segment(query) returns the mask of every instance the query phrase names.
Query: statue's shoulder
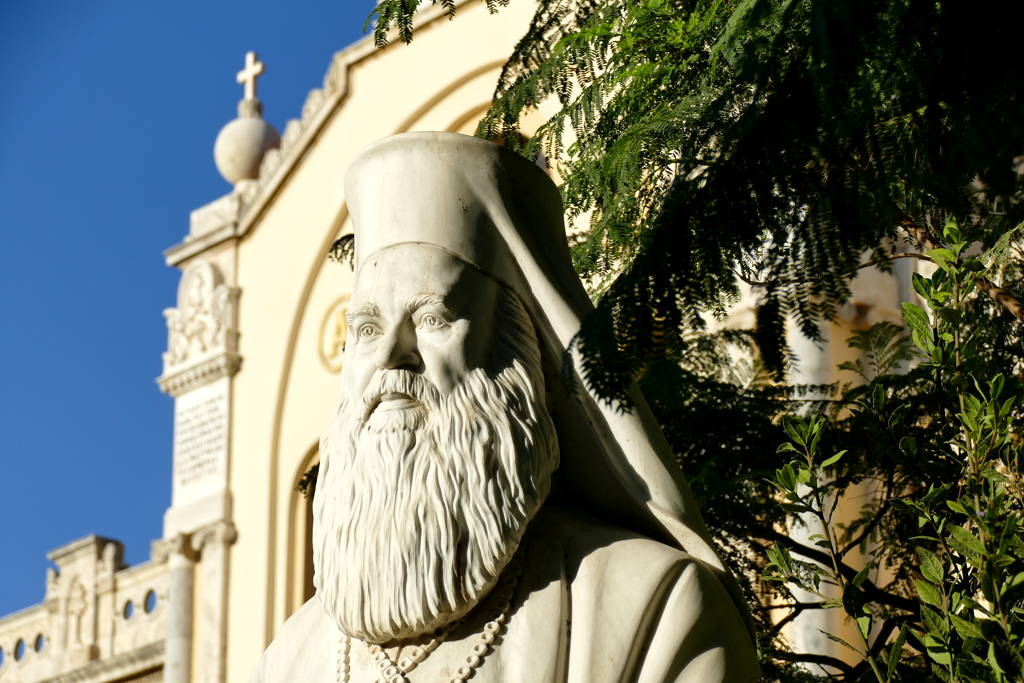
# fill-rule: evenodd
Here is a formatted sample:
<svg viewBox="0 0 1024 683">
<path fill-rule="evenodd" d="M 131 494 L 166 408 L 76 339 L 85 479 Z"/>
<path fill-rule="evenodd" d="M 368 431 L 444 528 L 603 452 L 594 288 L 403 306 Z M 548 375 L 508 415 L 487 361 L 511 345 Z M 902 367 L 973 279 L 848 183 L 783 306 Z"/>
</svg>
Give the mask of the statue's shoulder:
<svg viewBox="0 0 1024 683">
<path fill-rule="evenodd" d="M 740 614 L 726 590 L 709 566 L 679 549 L 633 531 L 605 523 L 585 513 L 554 507 L 536 518 L 539 524 L 527 550 L 543 565 L 545 555 L 554 563 L 561 562 L 561 577 L 571 607 L 565 619 L 571 628 L 571 642 L 575 653 L 570 655 L 571 679 L 581 681 L 642 680 L 711 683 L 754 681 L 759 677 L 756 655 Z M 555 567 L 547 566 L 549 580 L 556 580 Z"/>
<path fill-rule="evenodd" d="M 679 549 L 634 531 L 607 523 L 579 509 L 558 505 L 546 506 L 530 526 L 536 529 L 531 542 L 549 546 L 556 545 L 562 550 L 570 577 L 579 569 L 591 566 L 600 566 L 618 571 L 629 572 L 633 568 L 642 568 L 646 575 L 656 574 L 660 571 L 670 571 L 682 564 L 693 562 L 693 558 Z"/>
<path fill-rule="evenodd" d="M 337 629 L 324 610 L 318 597 L 314 596 L 286 621 L 260 660 L 248 683 L 276 683 L 280 681 L 319 681 L 325 671 L 333 671 L 332 653 L 337 649 Z"/>
</svg>

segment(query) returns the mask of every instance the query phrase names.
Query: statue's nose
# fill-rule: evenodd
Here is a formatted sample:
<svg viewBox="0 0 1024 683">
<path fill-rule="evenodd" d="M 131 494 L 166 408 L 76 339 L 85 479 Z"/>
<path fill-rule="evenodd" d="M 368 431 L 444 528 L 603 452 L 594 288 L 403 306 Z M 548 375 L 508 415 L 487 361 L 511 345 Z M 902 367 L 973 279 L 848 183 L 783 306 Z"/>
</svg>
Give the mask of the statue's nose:
<svg viewBox="0 0 1024 683">
<path fill-rule="evenodd" d="M 415 329 L 411 323 L 404 323 L 389 329 L 381 341 L 377 351 L 377 364 L 380 369 L 404 369 L 416 372 L 421 372 L 423 368 L 422 359 L 418 351 Z"/>
</svg>

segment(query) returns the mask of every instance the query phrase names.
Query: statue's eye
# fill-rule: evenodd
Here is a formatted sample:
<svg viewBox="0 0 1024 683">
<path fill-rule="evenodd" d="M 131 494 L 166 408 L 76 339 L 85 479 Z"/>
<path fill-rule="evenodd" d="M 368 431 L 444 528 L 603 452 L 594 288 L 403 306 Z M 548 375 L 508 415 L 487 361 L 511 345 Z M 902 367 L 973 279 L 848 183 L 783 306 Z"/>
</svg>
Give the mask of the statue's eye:
<svg viewBox="0 0 1024 683">
<path fill-rule="evenodd" d="M 420 326 L 429 329 L 435 329 L 443 327 L 447 324 L 443 319 L 436 315 L 432 314 L 425 314 L 420 320 Z"/>
<path fill-rule="evenodd" d="M 357 331 L 357 336 L 362 339 L 367 339 L 377 335 L 377 330 L 375 326 L 367 323 L 360 326 Z"/>
</svg>

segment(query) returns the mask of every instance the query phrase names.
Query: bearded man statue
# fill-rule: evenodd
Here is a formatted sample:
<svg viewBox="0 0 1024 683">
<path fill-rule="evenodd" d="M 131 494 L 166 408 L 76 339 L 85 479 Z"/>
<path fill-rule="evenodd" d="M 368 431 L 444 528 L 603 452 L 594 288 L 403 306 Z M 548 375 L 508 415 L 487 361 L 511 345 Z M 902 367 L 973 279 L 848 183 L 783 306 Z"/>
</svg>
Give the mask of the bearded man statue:
<svg viewBox="0 0 1024 683">
<path fill-rule="evenodd" d="M 749 613 L 733 577 L 719 559 L 673 454 L 638 388 L 632 386 L 628 410 L 583 391 L 567 392 L 562 377 L 580 367 L 576 350 L 568 369 L 566 351 L 592 305 L 569 260 L 559 191 L 540 167 L 494 143 L 451 133 L 409 133 L 381 140 L 365 149 L 352 162 L 344 185 L 355 238 L 354 280 L 338 410 L 322 437 L 313 524 L 316 595 L 287 621 L 253 672 L 252 683 L 352 681 L 522 683 L 715 682 L 746 683 L 759 677 Z"/>
</svg>

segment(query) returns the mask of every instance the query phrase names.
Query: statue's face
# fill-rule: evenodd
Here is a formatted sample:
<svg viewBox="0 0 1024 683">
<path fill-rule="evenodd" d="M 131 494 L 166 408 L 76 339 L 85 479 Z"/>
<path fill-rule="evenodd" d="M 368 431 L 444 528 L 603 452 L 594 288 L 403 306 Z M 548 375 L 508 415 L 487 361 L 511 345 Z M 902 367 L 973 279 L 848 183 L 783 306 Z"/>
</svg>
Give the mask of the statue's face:
<svg viewBox="0 0 1024 683">
<path fill-rule="evenodd" d="M 362 264 L 354 288 L 338 410 L 323 435 L 313 523 L 315 581 L 320 602 L 345 634 L 375 643 L 420 636 L 464 616 L 493 588 L 516 549 L 529 522 L 547 496 L 558 460 L 557 435 L 545 402 L 540 349 L 531 317 L 518 294 L 439 248 L 408 243 L 379 253 Z"/>
<path fill-rule="evenodd" d="M 388 249 L 368 259 L 357 274 L 349 315 L 349 335 L 346 347 L 344 390 L 353 402 L 362 397 L 376 371 L 402 368 L 424 375 L 445 397 L 472 371 L 485 366 L 491 354 L 495 308 L 499 285 L 476 269 L 441 249 L 423 244 L 405 244 Z M 393 394 L 384 397 L 372 411 L 409 409 L 409 397 Z"/>
</svg>

